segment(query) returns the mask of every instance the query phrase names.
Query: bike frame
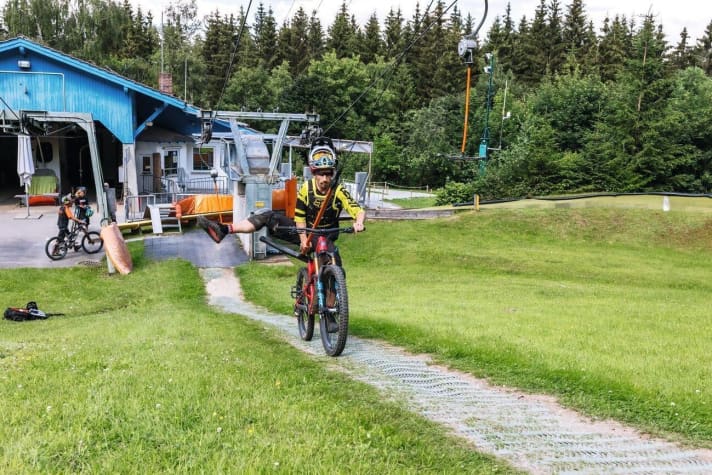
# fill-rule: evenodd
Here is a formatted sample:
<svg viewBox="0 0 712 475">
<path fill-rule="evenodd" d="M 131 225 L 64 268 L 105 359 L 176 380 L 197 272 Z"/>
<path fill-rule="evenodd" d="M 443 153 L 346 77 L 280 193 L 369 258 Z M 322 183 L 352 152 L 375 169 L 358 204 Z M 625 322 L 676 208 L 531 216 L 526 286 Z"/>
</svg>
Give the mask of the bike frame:
<svg viewBox="0 0 712 475">
<path fill-rule="evenodd" d="M 301 260 L 306 265 L 298 270 L 296 284 L 292 289 L 292 298 L 294 298 L 294 310 L 301 338 L 307 342 L 313 338 L 315 316 L 319 315 L 320 336 L 327 356 L 339 356 L 343 350 L 347 341 L 349 313 L 348 306 L 348 293 L 343 269 L 337 263 L 337 249 L 329 237 L 332 233 L 354 233 L 353 227 L 320 229 L 312 228 L 282 227 L 282 231 L 297 233 L 308 233 L 310 241 L 313 245 L 306 255 L 276 243 L 264 236 L 260 237 L 261 241 L 283 253 Z M 334 294 L 334 303 L 328 302 L 332 307 L 327 306 L 327 285 Z"/>
<path fill-rule="evenodd" d="M 307 284 L 302 291 L 307 293 L 312 306 L 308 310 L 310 314 L 314 315 L 322 312 L 325 306 L 325 298 L 323 286 L 320 276 L 320 270 L 323 265 L 334 264 L 335 260 L 334 253 L 329 252 L 329 239 L 324 235 L 319 235 L 316 244 L 315 249 L 310 252 L 309 259 L 306 266 L 307 270 Z M 324 257 L 328 257 L 328 261 L 324 259 Z M 316 293 L 316 299 L 313 298 Z M 316 302 L 316 308 L 313 307 Z"/>
<path fill-rule="evenodd" d="M 269 246 L 283 253 L 299 259 L 306 264 L 307 278 L 301 291 L 307 296 L 311 306 L 307 310 L 310 315 L 315 315 L 323 310 L 325 305 L 324 293 L 320 277 L 321 266 L 335 264 L 335 253 L 329 251 L 329 245 L 331 242 L 327 235 L 336 232 L 353 233 L 353 227 L 320 229 L 312 228 L 290 228 L 282 228 L 297 233 L 311 233 L 318 234 L 315 245 L 308 255 L 304 255 L 284 246 L 278 244 L 263 236 L 259 239 Z M 297 298 L 296 294 L 292 297 Z"/>
</svg>

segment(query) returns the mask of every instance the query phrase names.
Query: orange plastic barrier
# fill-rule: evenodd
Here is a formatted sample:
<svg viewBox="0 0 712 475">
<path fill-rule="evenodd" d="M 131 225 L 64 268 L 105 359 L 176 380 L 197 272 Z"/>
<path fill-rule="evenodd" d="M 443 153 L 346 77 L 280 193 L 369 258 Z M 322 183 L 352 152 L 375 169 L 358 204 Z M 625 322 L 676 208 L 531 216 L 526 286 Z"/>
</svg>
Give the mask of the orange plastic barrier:
<svg viewBox="0 0 712 475">
<path fill-rule="evenodd" d="M 180 207 L 182 215 L 188 215 L 219 212 L 232 213 L 233 209 L 233 199 L 232 195 L 219 195 L 212 194 L 210 195 L 194 195 L 180 200 L 176 205 Z"/>
<path fill-rule="evenodd" d="M 275 210 L 284 211 L 287 217 L 293 218 L 296 204 L 297 188 L 297 180 L 295 176 L 285 181 L 285 189 L 273 190 L 272 195 L 272 209 Z"/>
</svg>

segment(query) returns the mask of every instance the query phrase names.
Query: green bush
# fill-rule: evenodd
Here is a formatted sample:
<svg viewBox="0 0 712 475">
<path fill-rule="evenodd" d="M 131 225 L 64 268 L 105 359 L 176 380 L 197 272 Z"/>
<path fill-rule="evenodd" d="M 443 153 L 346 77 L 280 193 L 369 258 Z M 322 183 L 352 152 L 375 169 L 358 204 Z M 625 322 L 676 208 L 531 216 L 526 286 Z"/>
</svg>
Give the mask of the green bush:
<svg viewBox="0 0 712 475">
<path fill-rule="evenodd" d="M 457 204 L 458 203 L 466 203 L 473 202 L 474 198 L 474 188 L 472 184 L 461 183 L 457 182 L 449 182 L 442 188 L 436 191 L 436 206 Z"/>
</svg>

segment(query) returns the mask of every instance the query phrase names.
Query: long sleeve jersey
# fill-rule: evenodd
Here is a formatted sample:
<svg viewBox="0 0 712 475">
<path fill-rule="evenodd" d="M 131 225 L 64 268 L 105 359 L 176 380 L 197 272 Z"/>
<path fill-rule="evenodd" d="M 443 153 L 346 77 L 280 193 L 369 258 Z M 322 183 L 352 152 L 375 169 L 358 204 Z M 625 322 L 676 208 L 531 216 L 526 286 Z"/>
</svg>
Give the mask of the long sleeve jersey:
<svg viewBox="0 0 712 475">
<path fill-rule="evenodd" d="M 294 220 L 297 223 L 306 223 L 306 227 L 313 227 L 314 221 L 327 194 L 320 194 L 316 185 L 316 180 L 313 178 L 302 184 L 298 192 Z M 338 219 L 343 209 L 354 219 L 363 210 L 351 196 L 349 192 L 340 183 L 332 193 L 331 203 L 327 205 L 326 209 L 317 228 L 334 228 L 338 227 Z"/>
</svg>

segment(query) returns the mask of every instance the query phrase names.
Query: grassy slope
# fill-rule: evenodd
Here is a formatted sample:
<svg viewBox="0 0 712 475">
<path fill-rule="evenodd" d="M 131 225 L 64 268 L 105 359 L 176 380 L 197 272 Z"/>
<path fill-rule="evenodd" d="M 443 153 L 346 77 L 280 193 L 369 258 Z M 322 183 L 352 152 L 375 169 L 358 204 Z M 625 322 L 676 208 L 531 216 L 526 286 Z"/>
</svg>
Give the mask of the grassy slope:
<svg viewBox="0 0 712 475">
<path fill-rule="evenodd" d="M 712 354 L 708 337 L 712 328 L 709 316 L 709 297 L 712 286 L 712 221 L 703 214 L 613 209 L 530 209 L 469 212 L 447 220 L 407 222 L 368 222 L 368 233 L 339 240 L 348 273 L 353 334 L 388 340 L 416 351 L 429 352 L 451 365 L 503 384 L 556 394 L 566 403 L 597 417 L 614 417 L 649 431 L 683 439 L 695 445 L 709 447 L 712 434 Z M 289 309 L 288 289 L 296 269 L 255 265 L 239 269 L 247 297 L 286 313 Z"/>
<path fill-rule="evenodd" d="M 219 312 L 206 306 L 204 288 L 196 269 L 178 259 L 154 264 L 143 260 L 138 245 L 132 245 L 136 270 L 128 276 L 106 276 L 104 268 L 1 270 L 0 275 L 3 302 L 17 306 L 33 298 L 44 311 L 67 313 L 44 321 L 18 323 L 0 320 L 0 441 L 0 473 L 154 473 L 177 472 L 200 473 L 260 473 L 280 469 L 291 472 L 329 473 L 347 467 L 354 473 L 428 472 L 433 473 L 504 473 L 510 471 L 396 404 L 384 402 L 374 389 L 325 368 L 325 360 L 314 360 L 282 342 L 270 330 L 238 316 Z"/>
</svg>

